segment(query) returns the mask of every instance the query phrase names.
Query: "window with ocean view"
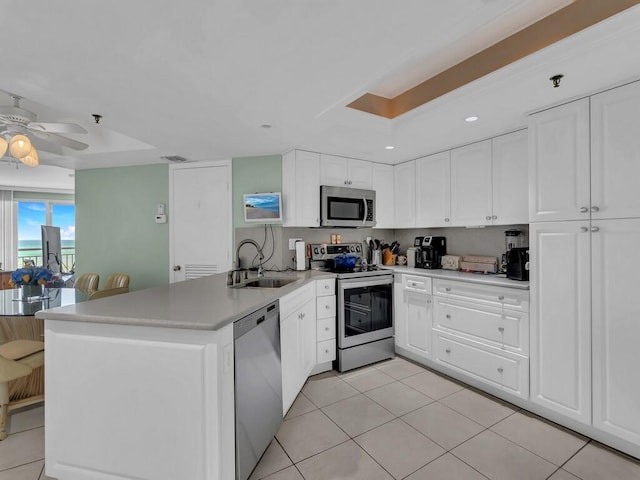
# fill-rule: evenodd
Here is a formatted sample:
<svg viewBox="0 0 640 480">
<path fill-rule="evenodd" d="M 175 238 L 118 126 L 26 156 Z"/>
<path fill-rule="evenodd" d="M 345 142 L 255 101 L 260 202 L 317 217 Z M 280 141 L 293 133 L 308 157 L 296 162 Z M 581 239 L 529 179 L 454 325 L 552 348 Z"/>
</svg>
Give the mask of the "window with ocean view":
<svg viewBox="0 0 640 480">
<path fill-rule="evenodd" d="M 43 265 L 41 233 L 41 224 L 60 227 L 62 249 L 61 268 L 63 272 L 73 271 L 75 263 L 75 205 L 71 203 L 64 203 L 45 200 L 17 200 L 18 242 L 18 266 L 22 267 L 26 261 L 33 261 L 35 265 L 39 266 Z"/>
</svg>

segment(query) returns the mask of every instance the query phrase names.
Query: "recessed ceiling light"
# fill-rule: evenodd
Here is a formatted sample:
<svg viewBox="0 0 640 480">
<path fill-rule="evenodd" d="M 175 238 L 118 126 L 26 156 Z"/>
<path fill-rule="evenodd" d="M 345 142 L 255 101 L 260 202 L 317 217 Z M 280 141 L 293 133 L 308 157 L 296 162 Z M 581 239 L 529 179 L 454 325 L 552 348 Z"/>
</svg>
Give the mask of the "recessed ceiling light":
<svg viewBox="0 0 640 480">
<path fill-rule="evenodd" d="M 384 147 L 386 148 L 384 149 L 389 150 L 393 150 L 395 147 L 392 145 L 388 145 Z"/>
<path fill-rule="evenodd" d="M 474 122 L 478 120 L 480 118 L 476 116 L 468 116 L 470 117 L 466 117 L 465 120 L 467 122 Z"/>
<path fill-rule="evenodd" d="M 265 123 L 260 125 L 261 127 L 262 128 L 267 129 L 272 128 L 272 125 L 270 124 Z"/>
</svg>

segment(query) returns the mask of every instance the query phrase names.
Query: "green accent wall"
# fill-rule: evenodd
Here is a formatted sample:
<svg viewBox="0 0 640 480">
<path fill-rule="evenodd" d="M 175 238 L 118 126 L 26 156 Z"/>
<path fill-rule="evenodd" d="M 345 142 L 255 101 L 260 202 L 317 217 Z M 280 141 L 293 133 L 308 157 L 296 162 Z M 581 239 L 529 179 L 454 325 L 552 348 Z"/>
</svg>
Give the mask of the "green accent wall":
<svg viewBox="0 0 640 480">
<path fill-rule="evenodd" d="M 249 193 L 282 192 L 282 155 L 271 155 L 267 156 L 247 157 L 232 158 L 232 176 L 233 228 L 255 226 L 255 224 L 247 224 L 244 222 L 243 201 L 243 195 Z"/>
<path fill-rule="evenodd" d="M 131 275 L 130 288 L 136 290 L 169 283 L 169 224 L 156 224 L 154 219 L 158 203 L 165 203 L 170 222 L 169 201 L 169 176 L 168 165 L 154 165 L 78 170 L 75 175 L 76 229 L 76 273 L 97 272 L 100 276 L 100 285 L 104 284 L 109 274 L 119 272 Z"/>
</svg>

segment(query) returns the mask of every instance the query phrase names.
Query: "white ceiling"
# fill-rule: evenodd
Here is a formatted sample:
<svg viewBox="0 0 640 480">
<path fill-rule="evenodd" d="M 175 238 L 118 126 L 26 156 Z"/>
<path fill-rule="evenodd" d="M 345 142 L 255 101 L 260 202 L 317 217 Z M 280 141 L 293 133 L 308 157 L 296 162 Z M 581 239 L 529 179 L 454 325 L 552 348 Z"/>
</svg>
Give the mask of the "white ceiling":
<svg viewBox="0 0 640 480">
<path fill-rule="evenodd" d="M 91 145 L 81 153 L 61 149 L 58 155 L 42 153 L 41 162 L 76 169 L 166 162 L 161 155 L 182 155 L 194 161 L 283 153 L 294 147 L 389 163 L 396 163 L 524 127 L 529 112 L 640 77 L 640 10 L 638 6 L 390 121 L 344 106 L 368 91 L 391 97 L 570 2 L 566 0 L 450 0 L 443 2 L 416 0 L 199 0 L 140 2 L 99 2 L 95 1 L 33 2 L 0 0 L 0 59 L 2 67 L 0 89 L 23 96 L 22 106 L 37 113 L 40 121 L 73 121 L 86 127 L 90 134 L 72 136 Z M 557 72 L 566 75 L 560 88 L 553 89 L 548 78 Z M 93 124 L 92 113 L 104 115 L 101 125 Z M 471 114 L 481 117 L 471 125 L 462 119 Z M 11 104 L 10 97 L 0 94 L 0 104 Z M 396 150 L 383 149 L 391 143 Z M 260 128 L 266 122 L 274 128 Z"/>
</svg>

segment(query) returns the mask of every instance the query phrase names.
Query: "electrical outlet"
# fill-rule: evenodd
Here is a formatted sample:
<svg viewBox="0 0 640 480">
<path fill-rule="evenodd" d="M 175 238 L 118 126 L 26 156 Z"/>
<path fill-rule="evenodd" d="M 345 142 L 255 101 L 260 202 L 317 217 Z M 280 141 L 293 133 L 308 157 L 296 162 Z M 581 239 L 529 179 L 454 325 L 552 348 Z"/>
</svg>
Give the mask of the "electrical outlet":
<svg viewBox="0 0 640 480">
<path fill-rule="evenodd" d="M 289 241 L 289 250 L 295 250 L 295 243 L 298 241 L 302 241 L 302 238 L 290 238 Z"/>
</svg>

